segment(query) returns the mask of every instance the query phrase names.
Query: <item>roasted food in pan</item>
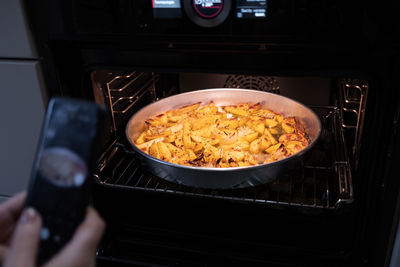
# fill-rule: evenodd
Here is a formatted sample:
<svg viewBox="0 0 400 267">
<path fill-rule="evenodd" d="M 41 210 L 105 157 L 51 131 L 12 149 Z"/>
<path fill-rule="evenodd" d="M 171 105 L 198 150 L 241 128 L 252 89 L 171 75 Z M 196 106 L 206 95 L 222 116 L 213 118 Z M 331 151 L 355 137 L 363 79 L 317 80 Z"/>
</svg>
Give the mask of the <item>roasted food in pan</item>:
<svg viewBox="0 0 400 267">
<path fill-rule="evenodd" d="M 217 106 L 212 102 L 205 104 L 199 102 L 176 109 L 170 110 L 149 118 L 145 122 L 146 127 L 134 142 L 136 146 L 144 152 L 156 158 L 173 163 L 188 166 L 221 168 L 249 166 L 273 162 L 290 156 L 302 150 L 309 145 L 309 140 L 304 128 L 295 117 L 284 117 L 278 113 L 262 107 L 260 103 L 253 104 L 247 103 L 225 106 Z"/>
<path fill-rule="evenodd" d="M 310 150 L 317 141 L 321 132 L 321 124 L 317 115 L 307 107 L 298 102 L 283 96 L 266 92 L 252 90 L 231 88 L 214 88 L 183 93 L 164 98 L 150 104 L 134 114 L 127 123 L 126 130 L 126 135 L 136 155 L 145 168 L 154 175 L 173 183 L 201 188 L 224 189 L 241 188 L 268 183 L 275 180 L 283 174 L 298 167 L 302 163 L 305 153 Z M 262 162 L 283 157 L 292 150 L 305 145 L 303 137 L 307 140 L 307 146 L 291 156 L 267 163 Z M 266 145 L 260 137 L 265 135 L 269 141 L 270 134 L 277 142 L 264 149 Z M 254 119 L 252 111 L 261 113 L 265 121 L 263 126 Z M 251 155 L 250 146 L 255 139 L 259 139 L 260 143 L 253 143 L 252 149 L 258 149 L 262 152 Z M 255 164 L 251 166 L 218 168 L 221 164 L 237 166 L 244 164 Z M 177 164 L 161 159 L 169 156 L 177 162 L 181 159 L 182 164 Z M 208 122 L 213 116 L 217 117 L 212 126 L 206 127 Z M 194 112 L 197 119 L 190 118 L 184 111 Z M 232 147 L 221 155 L 222 150 L 218 146 Z M 235 129 L 229 129 L 237 126 L 235 121 L 243 123 L 236 128 L 236 134 L 231 134 Z M 206 143 L 201 147 L 202 142 L 211 140 L 220 144 Z M 221 121 L 218 127 L 216 123 L 219 116 Z M 188 123 L 176 123 L 181 119 Z M 151 153 L 159 158 L 149 155 L 151 147 Z M 245 156 L 240 160 L 242 151 Z M 165 134 L 161 129 L 168 129 Z M 165 149 L 167 145 L 170 155 Z M 251 129 L 239 128 L 245 126 Z M 237 147 L 243 150 L 237 151 Z M 206 163 L 207 158 L 210 162 Z"/>
</svg>

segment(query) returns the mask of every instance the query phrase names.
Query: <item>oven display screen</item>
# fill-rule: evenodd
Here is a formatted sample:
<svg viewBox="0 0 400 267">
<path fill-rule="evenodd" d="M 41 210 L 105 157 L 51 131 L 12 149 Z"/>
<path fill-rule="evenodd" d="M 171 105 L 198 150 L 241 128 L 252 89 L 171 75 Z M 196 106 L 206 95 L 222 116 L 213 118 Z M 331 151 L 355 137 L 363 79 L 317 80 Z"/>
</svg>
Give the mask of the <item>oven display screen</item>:
<svg viewBox="0 0 400 267">
<path fill-rule="evenodd" d="M 200 16 L 204 18 L 213 18 L 215 17 L 222 11 L 223 7 L 223 0 L 193 0 L 193 5 L 196 13 Z"/>
<path fill-rule="evenodd" d="M 152 0 L 153 14 L 154 18 L 181 18 L 182 14 L 181 13 L 181 5 L 180 0 Z"/>
<path fill-rule="evenodd" d="M 235 14 L 237 18 L 266 18 L 266 14 L 267 0 L 236 0 L 236 9 Z"/>
</svg>

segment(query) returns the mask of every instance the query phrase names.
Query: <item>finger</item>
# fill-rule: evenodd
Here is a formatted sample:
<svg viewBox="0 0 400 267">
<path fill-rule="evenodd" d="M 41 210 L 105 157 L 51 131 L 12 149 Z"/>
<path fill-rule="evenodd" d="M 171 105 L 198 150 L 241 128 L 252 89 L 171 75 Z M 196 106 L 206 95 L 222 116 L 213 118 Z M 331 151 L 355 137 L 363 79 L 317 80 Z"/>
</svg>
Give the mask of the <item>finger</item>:
<svg viewBox="0 0 400 267">
<path fill-rule="evenodd" d="M 15 231 L 12 238 L 11 245 L 7 253 L 4 266 L 9 267 L 13 266 L 14 267 L 27 267 L 34 266 L 36 261 L 36 257 L 39 241 L 39 235 L 42 222 L 39 214 L 32 208 L 28 206 L 23 212 L 19 220 Z"/>
<path fill-rule="evenodd" d="M 7 241 L 10 237 L 12 232 L 13 232 L 14 226 L 21 212 L 26 196 L 26 192 L 21 192 L 16 195 L 1 205 L 0 206 L 0 229 L 2 229 L 0 232 L 0 242 L 3 243 Z"/>
<path fill-rule="evenodd" d="M 68 242 L 64 249 L 60 251 L 57 255 L 48 262 L 45 266 L 46 267 L 80 266 L 93 266 L 95 262 L 95 253 L 98 243 L 99 243 L 105 228 L 105 223 L 98 214 L 92 207 L 88 207 L 85 219 L 84 220 L 77 229 L 70 242 Z"/>
<path fill-rule="evenodd" d="M 4 261 L 6 253 L 8 249 L 8 247 L 3 245 L 0 245 L 0 266 L 3 261 Z"/>
</svg>

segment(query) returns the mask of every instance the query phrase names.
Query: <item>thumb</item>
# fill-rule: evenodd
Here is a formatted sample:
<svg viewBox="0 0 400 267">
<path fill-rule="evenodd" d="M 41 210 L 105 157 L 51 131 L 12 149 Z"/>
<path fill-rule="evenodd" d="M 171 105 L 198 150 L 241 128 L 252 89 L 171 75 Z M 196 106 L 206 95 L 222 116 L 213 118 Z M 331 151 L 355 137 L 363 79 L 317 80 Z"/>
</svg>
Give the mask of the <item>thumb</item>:
<svg viewBox="0 0 400 267">
<path fill-rule="evenodd" d="M 28 206 L 23 212 L 20 218 L 15 231 L 13 235 L 10 247 L 5 259 L 4 267 L 32 267 L 36 265 L 36 258 L 39 241 L 39 238 L 42 221 L 40 216 L 36 210 Z"/>
</svg>

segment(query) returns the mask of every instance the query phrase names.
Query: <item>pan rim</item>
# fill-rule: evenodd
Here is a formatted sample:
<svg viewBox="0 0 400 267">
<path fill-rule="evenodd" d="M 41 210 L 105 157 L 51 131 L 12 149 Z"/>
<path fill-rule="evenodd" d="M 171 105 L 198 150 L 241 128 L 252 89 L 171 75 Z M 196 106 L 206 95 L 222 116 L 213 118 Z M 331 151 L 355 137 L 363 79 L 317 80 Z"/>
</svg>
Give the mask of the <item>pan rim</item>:
<svg viewBox="0 0 400 267">
<path fill-rule="evenodd" d="M 316 113 L 310 108 L 300 102 L 285 96 L 279 95 L 278 96 L 285 98 L 294 102 L 304 107 L 310 111 L 317 120 L 318 125 L 318 129 L 317 133 L 315 137 L 307 147 L 296 153 L 288 157 L 269 163 L 264 163 L 256 165 L 251 166 L 237 167 L 228 167 L 224 168 L 204 167 L 190 166 L 177 164 L 166 161 L 161 160 L 150 155 L 145 153 L 136 146 L 129 137 L 128 131 L 132 122 L 136 115 L 145 109 L 152 105 L 171 98 L 178 96 L 195 94 L 201 92 L 228 91 L 237 91 L 235 90 L 243 91 L 263 93 L 269 95 L 278 95 L 268 92 L 249 89 L 235 88 L 211 88 L 209 89 L 202 89 L 178 94 L 161 99 L 160 100 L 147 105 L 139 110 L 134 114 L 131 117 L 126 125 L 125 136 L 128 141 L 131 145 L 134 150 L 143 156 L 148 158 L 161 164 L 167 165 L 171 167 L 176 167 L 185 169 L 190 170 L 194 170 L 204 172 L 231 172 L 243 170 L 248 170 L 268 167 L 272 167 L 281 163 L 285 162 L 302 155 L 312 148 L 318 140 L 321 134 L 322 130 L 322 125 L 320 119 Z M 160 111 L 161 113 L 166 111 Z"/>
</svg>

